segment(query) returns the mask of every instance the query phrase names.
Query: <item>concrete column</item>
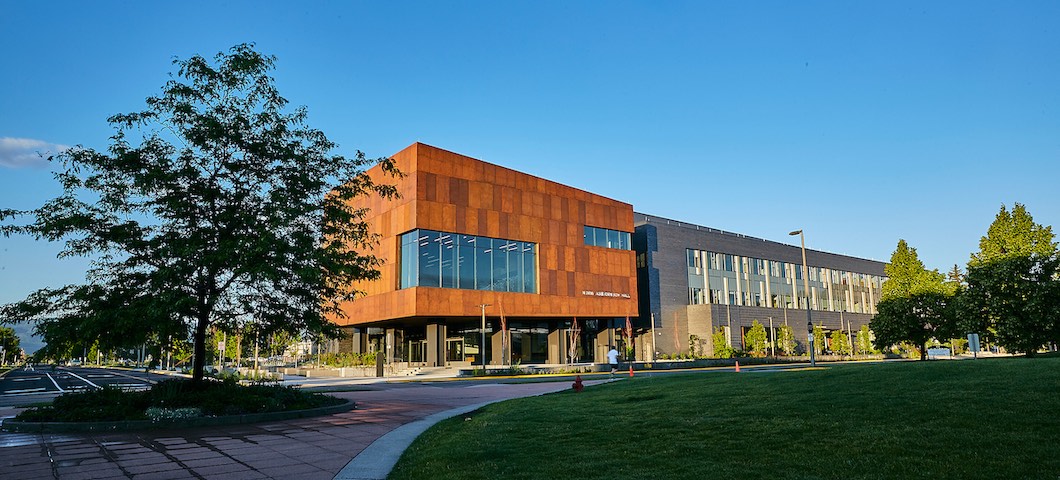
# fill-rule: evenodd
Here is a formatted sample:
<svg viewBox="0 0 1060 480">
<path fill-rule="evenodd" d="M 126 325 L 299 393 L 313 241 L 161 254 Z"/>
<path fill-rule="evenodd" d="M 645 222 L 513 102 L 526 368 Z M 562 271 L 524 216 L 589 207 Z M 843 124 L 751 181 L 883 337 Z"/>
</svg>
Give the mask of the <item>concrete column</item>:
<svg viewBox="0 0 1060 480">
<path fill-rule="evenodd" d="M 395 334 L 396 330 L 393 328 L 387 328 L 385 332 L 385 356 L 387 363 L 393 363 L 395 359 L 394 357 L 396 346 L 396 338 Z"/>
<path fill-rule="evenodd" d="M 550 324 L 547 340 L 548 347 L 547 352 L 547 363 L 556 364 L 565 363 L 566 343 L 565 338 L 565 330 L 558 327 L 558 324 Z"/>
<path fill-rule="evenodd" d="M 610 325 L 610 322 L 607 322 L 604 328 L 597 334 L 596 343 L 596 351 L 593 360 L 596 363 L 607 363 L 607 358 L 606 354 L 608 351 L 610 346 L 614 346 L 617 348 L 613 335 L 613 330 Z M 676 328 L 676 325 L 672 325 L 671 328 Z"/>
<path fill-rule="evenodd" d="M 733 257 L 734 268 L 736 276 L 736 305 L 744 305 L 743 300 L 743 277 L 742 258 L 735 255 Z"/>
<path fill-rule="evenodd" d="M 440 322 L 431 322 L 426 326 L 427 344 L 426 362 L 427 366 L 432 367 L 444 366 L 446 354 L 445 350 L 446 330 L 445 324 Z"/>
<path fill-rule="evenodd" d="M 499 326 L 488 336 L 492 350 L 489 361 L 490 365 L 511 365 L 511 361 L 510 346 L 508 349 L 502 348 L 503 346 L 504 335 L 508 335 L 508 332 L 501 332 Z"/>
<path fill-rule="evenodd" d="M 709 259 L 708 252 L 704 251 L 700 251 L 700 255 L 704 282 L 704 303 L 709 304 L 710 302 L 710 294 L 709 265 Z"/>
<path fill-rule="evenodd" d="M 765 306 L 768 308 L 777 308 L 775 304 L 772 299 L 771 286 L 771 261 L 766 260 L 765 263 L 766 263 L 764 287 L 765 295 Z"/>
</svg>

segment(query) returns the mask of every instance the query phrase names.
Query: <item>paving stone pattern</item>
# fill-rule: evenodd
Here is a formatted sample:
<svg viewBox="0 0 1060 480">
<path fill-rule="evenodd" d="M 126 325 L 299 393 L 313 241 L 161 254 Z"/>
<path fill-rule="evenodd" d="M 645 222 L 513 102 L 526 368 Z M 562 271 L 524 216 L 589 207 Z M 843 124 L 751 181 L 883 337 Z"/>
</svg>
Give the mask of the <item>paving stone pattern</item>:
<svg viewBox="0 0 1060 480">
<path fill-rule="evenodd" d="M 23 480 L 50 479 L 74 480 L 87 479 L 291 479 L 331 479 L 352 459 L 376 439 L 402 425 L 441 411 L 486 401 L 534 395 L 569 388 L 566 384 L 539 383 L 518 385 L 474 384 L 463 386 L 399 385 L 379 385 L 377 390 L 337 393 L 333 395 L 356 400 L 357 410 L 328 416 L 258 424 L 176 430 L 83 434 L 30 434 L 0 433 L 0 479 Z"/>
</svg>

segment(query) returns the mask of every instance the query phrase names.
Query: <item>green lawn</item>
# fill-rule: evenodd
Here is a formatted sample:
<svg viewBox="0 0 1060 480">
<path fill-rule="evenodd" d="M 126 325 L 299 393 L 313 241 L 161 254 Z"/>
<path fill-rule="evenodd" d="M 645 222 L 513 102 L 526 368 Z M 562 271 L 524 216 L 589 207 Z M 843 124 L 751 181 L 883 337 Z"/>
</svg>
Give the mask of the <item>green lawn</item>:
<svg viewBox="0 0 1060 480">
<path fill-rule="evenodd" d="M 1060 479 L 1060 358 L 968 360 L 829 366 L 825 369 L 781 372 L 704 373 L 635 378 L 588 388 L 580 394 L 568 392 L 501 403 L 437 424 L 413 443 L 391 475 L 392 479 L 456 478 L 595 479 L 657 478 L 868 479 Z"/>
</svg>

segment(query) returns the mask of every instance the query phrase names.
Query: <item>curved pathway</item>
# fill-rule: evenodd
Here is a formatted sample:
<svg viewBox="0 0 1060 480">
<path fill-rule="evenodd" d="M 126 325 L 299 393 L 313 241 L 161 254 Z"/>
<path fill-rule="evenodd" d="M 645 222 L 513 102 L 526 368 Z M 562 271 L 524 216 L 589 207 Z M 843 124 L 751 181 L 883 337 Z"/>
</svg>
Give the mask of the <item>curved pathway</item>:
<svg viewBox="0 0 1060 480">
<path fill-rule="evenodd" d="M 502 384 L 484 380 L 428 384 L 373 384 L 368 391 L 339 392 L 332 395 L 356 400 L 357 410 L 329 416 L 251 425 L 119 433 L 71 434 L 20 434 L 0 432 L 0 479 L 111 479 L 134 478 L 167 479 L 205 479 L 222 478 L 226 480 L 275 478 L 326 479 L 338 478 L 349 479 L 385 478 L 399 456 L 417 435 L 438 420 L 496 401 L 548 393 L 570 388 L 570 381 L 542 383 Z"/>
</svg>

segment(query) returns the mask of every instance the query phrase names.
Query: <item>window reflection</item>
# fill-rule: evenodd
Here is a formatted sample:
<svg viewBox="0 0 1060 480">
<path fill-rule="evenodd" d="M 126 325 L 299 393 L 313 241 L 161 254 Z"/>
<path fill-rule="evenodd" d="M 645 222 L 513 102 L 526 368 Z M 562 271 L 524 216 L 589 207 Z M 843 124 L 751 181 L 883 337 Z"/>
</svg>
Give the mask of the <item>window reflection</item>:
<svg viewBox="0 0 1060 480">
<path fill-rule="evenodd" d="M 401 236 L 401 262 L 400 289 L 419 286 L 516 292 L 537 293 L 536 274 L 536 243 L 531 243 L 469 235 L 463 235 L 425 230 L 414 230 Z"/>
</svg>

